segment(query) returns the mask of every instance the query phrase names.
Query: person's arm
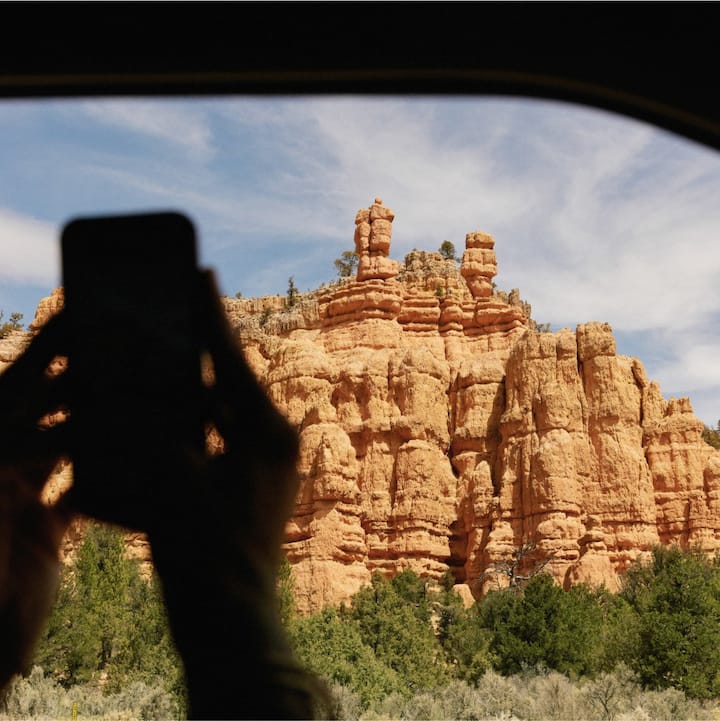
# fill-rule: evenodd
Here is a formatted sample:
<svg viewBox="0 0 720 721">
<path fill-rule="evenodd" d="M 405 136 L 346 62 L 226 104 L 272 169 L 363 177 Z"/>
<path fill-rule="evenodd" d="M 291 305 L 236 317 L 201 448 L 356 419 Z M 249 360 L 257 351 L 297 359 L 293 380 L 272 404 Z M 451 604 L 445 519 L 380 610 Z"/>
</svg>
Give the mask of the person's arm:
<svg viewBox="0 0 720 721">
<path fill-rule="evenodd" d="M 62 377 L 53 372 L 53 360 L 62 353 L 63 317 L 55 316 L 37 335 L 21 357 L 0 376 L 0 689 L 4 688 L 14 675 L 26 671 L 39 636 L 53 603 L 59 570 L 58 548 L 72 515 L 63 498 L 55 505 L 47 506 L 40 500 L 44 485 L 65 449 L 66 429 L 63 424 L 55 427 L 49 417 L 64 402 Z"/>
<path fill-rule="evenodd" d="M 172 631 L 185 668 L 191 718 L 314 718 L 320 685 L 296 663 L 280 621 L 275 586 L 286 522 L 292 511 L 299 485 L 295 465 L 298 448 L 297 434 L 271 402 L 246 363 L 229 326 L 210 274 L 204 277 L 203 322 L 207 335 L 207 350 L 212 358 L 214 383 L 209 390 L 210 421 L 222 437 L 222 452 L 202 458 L 186 457 L 173 471 L 186 477 L 179 487 L 190 487 L 189 497 L 168 499 L 167 512 L 149 533 L 154 562 L 162 583 Z"/>
</svg>

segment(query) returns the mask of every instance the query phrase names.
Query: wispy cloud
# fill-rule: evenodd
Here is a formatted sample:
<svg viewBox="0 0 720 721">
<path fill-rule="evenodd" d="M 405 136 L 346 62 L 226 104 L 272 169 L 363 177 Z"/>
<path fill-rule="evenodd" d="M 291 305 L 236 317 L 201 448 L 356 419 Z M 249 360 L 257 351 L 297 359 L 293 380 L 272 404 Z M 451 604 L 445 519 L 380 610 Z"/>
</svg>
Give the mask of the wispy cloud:
<svg viewBox="0 0 720 721">
<path fill-rule="evenodd" d="M 212 135 L 201 106 L 179 101 L 113 100 L 102 101 L 83 101 L 81 107 L 92 121 L 113 127 L 125 132 L 134 133 L 181 149 L 185 152 L 190 152 L 198 161 L 210 158 L 215 151 Z"/>
<path fill-rule="evenodd" d="M 59 278 L 59 252 L 57 228 L 53 224 L 20 214 L 10 209 L 0 207 L 0 279 L 4 282 L 38 284 L 56 283 Z"/>
<path fill-rule="evenodd" d="M 720 294 L 716 280 L 720 271 L 720 209 L 715 201 L 720 192 L 720 164 L 713 154 L 671 137 L 613 117 L 588 119 L 582 142 L 567 128 L 568 146 L 557 148 L 565 157 L 552 168 L 542 200 L 543 217 L 537 216 L 536 228 L 541 240 L 535 248 L 526 245 L 522 250 L 533 263 L 520 263 L 512 272 L 546 319 L 559 324 L 571 324 L 583 318 L 609 321 L 625 331 L 664 328 L 682 316 L 684 324 L 700 324 L 719 308 Z M 601 123 L 608 123 L 611 130 L 603 130 Z M 590 134 L 593 124 L 598 134 Z"/>
<path fill-rule="evenodd" d="M 680 356 L 665 364 L 658 366 L 656 370 L 657 378 L 669 387 L 697 390 L 707 387 L 713 387 L 720 391 L 720 367 L 717 361 L 720 356 L 720 339 L 709 337 L 705 341 L 695 336 L 685 337 L 686 342 L 682 348 Z M 678 343 L 685 334 L 681 333 L 668 341 Z M 716 412 L 720 418 L 720 406 Z"/>
<path fill-rule="evenodd" d="M 168 206 L 186 210 L 199 224 L 204 262 L 217 267 L 224 288 L 246 294 L 283 293 L 290 274 L 302 290 L 333 278 L 332 260 L 352 245 L 355 212 L 379 195 L 396 211 L 391 254 L 399 260 L 414 247 L 434 251 L 446 238 L 462 250 L 466 233 L 480 229 L 495 235 L 500 288 L 520 288 L 539 321 L 570 326 L 593 320 L 610 322 L 628 353 L 655 341 L 665 347 L 648 365 L 648 373 L 676 393 L 692 389 L 708 409 L 713 402 L 720 410 L 720 390 L 711 359 L 717 357 L 715 322 L 720 316 L 720 155 L 639 122 L 566 104 L 514 99 L 317 97 L 168 101 L 131 100 L 87 101 L 55 105 L 55 115 L 28 112 L 28 106 L 0 108 L 5 144 L 0 146 L 0 161 L 6 175 L 23 180 L 0 185 L 7 210 L 0 213 L 2 279 L 47 279 L 56 271 L 56 228 L 33 218 L 62 218 L 81 212 Z"/>
</svg>

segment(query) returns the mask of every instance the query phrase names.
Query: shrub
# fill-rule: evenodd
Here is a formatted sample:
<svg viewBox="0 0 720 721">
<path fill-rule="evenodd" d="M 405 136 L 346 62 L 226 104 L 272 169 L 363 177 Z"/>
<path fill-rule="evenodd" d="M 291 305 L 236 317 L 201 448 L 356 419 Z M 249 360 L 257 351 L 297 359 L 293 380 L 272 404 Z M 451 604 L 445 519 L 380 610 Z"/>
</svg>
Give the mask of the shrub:
<svg viewBox="0 0 720 721">
<path fill-rule="evenodd" d="M 466 609 L 457 594 L 450 592 L 446 597 L 450 600 L 438 608 L 437 632 L 447 660 L 455 677 L 475 685 L 490 667 L 491 663 L 489 649 L 492 633 L 481 625 L 479 607 L 476 603 Z"/>
<path fill-rule="evenodd" d="M 621 664 L 611 672 L 603 672 L 583 687 L 583 695 L 587 711 L 587 718 L 598 719 L 605 721 L 613 721 L 619 714 L 631 711 L 636 704 L 636 700 L 640 690 L 637 676 L 628 668 Z"/>
<path fill-rule="evenodd" d="M 453 243 L 448 240 L 444 240 L 439 247 L 438 251 L 443 258 L 447 260 L 451 260 L 456 261 L 457 257 L 456 249 Z"/>
<path fill-rule="evenodd" d="M 435 634 L 431 619 L 430 606 L 425 582 L 412 571 L 403 571 L 391 580 L 384 578 L 378 573 L 373 574 L 371 586 L 360 590 L 352 599 L 350 616 L 358 625 L 363 642 L 375 652 L 376 658 L 400 675 L 409 689 L 413 690 L 433 688 L 447 681 L 448 677 L 444 656 Z"/>
<path fill-rule="evenodd" d="M 716 449 L 720 450 L 720 419 L 717 424 L 715 430 L 708 426 L 704 426 L 702 433 L 703 440 L 710 445 Z"/>
<path fill-rule="evenodd" d="M 555 671 L 542 674 L 532 675 L 523 675 L 512 679 L 514 683 L 516 699 L 514 706 L 515 714 L 524 719 L 535 719 L 542 721 L 549 719 L 556 721 L 574 721 L 581 718 L 588 718 L 583 706 L 581 692 L 579 685 L 570 681 L 568 677 Z"/>
<path fill-rule="evenodd" d="M 298 619 L 290 625 L 289 635 L 299 662 L 311 672 L 324 679 L 331 685 L 343 686 L 358 694 L 363 708 L 394 692 L 407 693 L 407 688 L 401 677 L 389 667 L 364 643 L 357 625 L 342 617 L 338 610 L 328 608 L 317 614 Z"/>
<path fill-rule="evenodd" d="M 290 276 L 288 280 L 288 287 L 286 293 L 286 300 L 285 304 L 288 309 L 293 307 L 298 303 L 299 292 L 294 282 L 293 276 Z"/>
<path fill-rule="evenodd" d="M 343 721 L 357 721 L 361 716 L 363 709 L 363 704 L 359 694 L 348 687 L 338 684 L 332 684 L 329 689 L 331 701 L 331 705 L 326 716 L 331 719 L 343 719 Z"/>
<path fill-rule="evenodd" d="M 62 719 L 71 719 L 75 706 L 79 718 L 85 721 L 130 721 L 155 719 L 162 720 L 183 718 L 184 714 L 176 699 L 161 686 L 135 682 L 120 692 L 114 694 L 105 693 L 102 688 L 92 684 L 80 684 L 66 690 L 50 676 L 46 676 L 40 667 L 35 666 L 27 677 L 16 676 L 0 697 L 0 721 Z"/>
<path fill-rule="evenodd" d="M 359 261 L 359 256 L 353 251 L 348 250 L 342 252 L 341 256 L 334 261 L 334 265 L 339 278 L 348 278 L 354 273 Z"/>
<path fill-rule="evenodd" d="M 4 311 L 0 310 L 0 339 L 4 338 L 14 331 L 23 329 L 21 321 L 23 317 L 23 314 L 18 312 L 12 312 L 8 321 L 1 323 L 4 316 Z"/>
<path fill-rule="evenodd" d="M 688 698 L 680 689 L 669 688 L 658 691 L 645 691 L 640 694 L 636 709 L 644 711 L 649 719 L 656 721 L 701 721 L 705 719 L 716 719 L 717 717 L 712 708 L 706 706 L 697 700 Z"/>
<path fill-rule="evenodd" d="M 507 718 L 515 716 L 515 711 L 519 705 L 519 700 L 517 696 L 517 688 L 513 679 L 500 675 L 491 669 L 482 676 L 477 685 L 478 696 L 481 701 L 479 718 L 491 718 L 498 717 Z"/>
<path fill-rule="evenodd" d="M 687 552 L 677 548 L 656 547 L 653 551 L 650 563 L 631 567 L 625 577 L 622 595 L 638 614 L 638 641 L 636 651 L 629 663 L 638 674 L 644 686 L 655 689 L 673 687 L 683 690 L 690 698 L 705 699 L 720 696 L 720 566 L 709 561 L 701 552 Z"/>
<path fill-rule="evenodd" d="M 530 668 L 541 669 L 546 668 L 573 675 L 593 674 L 599 666 L 597 642 L 603 627 L 602 611 L 593 592 L 584 586 L 576 586 L 566 593 L 548 574 L 538 574 L 530 579 L 521 591 L 518 587 L 491 592 L 481 604 L 479 621 L 492 635 L 488 649 L 495 669 L 505 674 L 517 673 Z"/>
<path fill-rule="evenodd" d="M 145 581 L 140 575 L 137 563 L 127 558 L 122 534 L 118 529 L 98 524 L 91 524 L 78 554 L 74 568 L 63 568 L 57 600 L 36 653 L 35 662 L 47 670 L 57 682 L 68 688 L 77 684 L 102 682 L 105 693 L 117 692 L 140 680 L 149 687 L 161 686 L 175 697 L 180 707 L 184 702 L 184 681 L 181 663 L 172 641 L 163 603 L 157 581 Z"/>
</svg>

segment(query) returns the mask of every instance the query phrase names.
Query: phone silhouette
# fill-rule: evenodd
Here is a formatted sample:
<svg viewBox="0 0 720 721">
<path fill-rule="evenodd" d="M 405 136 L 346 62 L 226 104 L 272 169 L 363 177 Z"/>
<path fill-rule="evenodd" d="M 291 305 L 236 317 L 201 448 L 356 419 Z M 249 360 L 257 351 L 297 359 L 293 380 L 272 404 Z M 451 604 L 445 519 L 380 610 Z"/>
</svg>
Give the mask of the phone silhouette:
<svg viewBox="0 0 720 721">
<path fill-rule="evenodd" d="M 204 448 L 200 327 L 197 303 L 198 272 L 195 229 L 188 217 L 174 211 L 144 214 L 75 218 L 63 228 L 61 242 L 65 310 L 69 329 L 68 350 L 68 381 L 71 387 L 70 423 L 74 505 L 81 513 L 138 530 L 148 530 L 156 514 L 167 513 L 175 495 L 181 493 L 181 474 L 171 462 L 185 452 Z"/>
</svg>

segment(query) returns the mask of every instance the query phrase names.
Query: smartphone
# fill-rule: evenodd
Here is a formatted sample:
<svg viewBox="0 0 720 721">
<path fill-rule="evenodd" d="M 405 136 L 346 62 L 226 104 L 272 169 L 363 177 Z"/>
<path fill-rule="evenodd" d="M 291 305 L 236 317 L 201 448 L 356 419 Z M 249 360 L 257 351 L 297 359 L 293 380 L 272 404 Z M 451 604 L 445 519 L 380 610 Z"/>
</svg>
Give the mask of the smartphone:
<svg viewBox="0 0 720 721">
<path fill-rule="evenodd" d="M 204 420 L 202 412 L 201 334 L 196 301 L 199 275 L 194 224 L 184 215 L 173 211 L 146 214 L 75 218 L 62 229 L 61 248 L 65 309 L 69 329 L 67 378 L 71 386 L 70 422 L 72 431 L 73 495 L 77 511 L 97 519 L 146 532 L 181 491 L 176 459 L 188 451 L 204 450 Z"/>
</svg>

